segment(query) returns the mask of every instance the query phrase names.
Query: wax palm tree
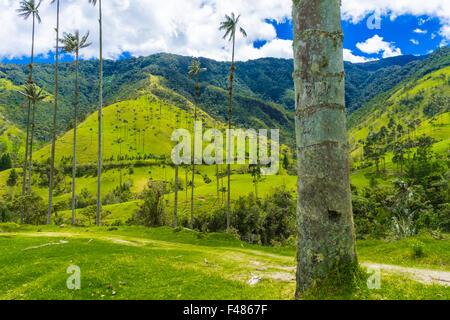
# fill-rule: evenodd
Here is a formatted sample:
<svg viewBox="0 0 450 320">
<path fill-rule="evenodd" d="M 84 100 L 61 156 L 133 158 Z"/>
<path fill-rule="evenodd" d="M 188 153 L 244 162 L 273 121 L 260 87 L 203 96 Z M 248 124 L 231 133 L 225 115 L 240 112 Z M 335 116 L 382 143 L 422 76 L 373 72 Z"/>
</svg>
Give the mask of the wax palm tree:
<svg viewBox="0 0 450 320">
<path fill-rule="evenodd" d="M 235 64 L 235 50 L 236 32 L 239 23 L 240 15 L 236 17 L 234 13 L 231 13 L 231 16 L 225 14 L 225 19 L 220 25 L 219 30 L 225 31 L 223 39 L 228 39 L 228 41 L 232 42 L 232 62 L 230 70 L 230 74 L 229 81 L 230 79 L 229 92 L 229 99 L 228 122 L 228 128 L 231 132 L 231 117 L 232 113 L 233 91 L 234 73 L 236 69 Z M 231 173 L 230 156 L 231 135 L 228 135 L 227 160 L 228 161 L 227 168 L 228 184 L 227 215 L 227 232 L 229 232 L 230 226 L 230 189 L 231 185 L 230 178 Z M 239 27 L 239 31 L 244 37 L 248 37 L 246 31 L 241 27 Z"/>
<path fill-rule="evenodd" d="M 97 226 L 100 226 L 101 198 L 100 200 L 101 186 L 101 181 L 102 159 L 102 118 L 103 96 L 103 68 L 102 45 L 102 0 L 89 0 L 89 3 L 96 7 L 97 1 L 99 4 L 99 44 L 100 52 L 99 83 L 99 122 L 98 145 L 98 162 L 97 185 L 97 211 L 96 222 Z"/>
<path fill-rule="evenodd" d="M 56 1 L 57 18 L 55 32 L 56 30 L 56 39 L 55 62 L 55 79 L 54 102 L 53 122 L 52 131 L 52 144 L 50 165 L 49 186 L 49 198 L 48 205 L 47 224 L 50 225 L 51 223 L 52 203 L 53 189 L 54 167 L 55 160 L 56 140 L 56 122 L 57 118 L 58 98 L 58 73 L 59 51 L 59 14 L 60 4 L 59 0 L 51 0 L 53 5 Z"/>
<path fill-rule="evenodd" d="M 27 20 L 31 16 L 33 17 L 32 32 L 31 61 L 29 65 L 30 71 L 28 83 L 33 83 L 33 75 L 32 77 L 34 54 L 34 43 L 35 25 L 36 19 L 39 24 L 41 20 L 39 13 L 39 8 L 41 1 L 37 4 L 34 0 L 24 0 L 20 2 L 20 8 L 17 10 L 20 16 Z M 23 176 L 22 192 L 22 196 L 25 196 L 26 188 L 26 184 L 27 170 L 29 143 L 30 123 L 31 107 L 31 103 L 28 104 L 27 121 L 27 126 L 26 143 L 24 163 Z M 23 219 L 21 219 L 21 223 L 23 223 Z"/>
<path fill-rule="evenodd" d="M 60 43 L 62 44 L 62 50 L 67 53 L 75 54 L 75 60 L 70 68 L 75 67 L 75 90 L 74 113 L 74 134 L 73 153 L 72 188 L 72 225 L 76 224 L 75 223 L 75 190 L 76 168 L 76 156 L 77 134 L 78 103 L 79 87 L 78 83 L 79 65 L 79 51 L 84 48 L 88 47 L 92 44 L 87 42 L 89 35 L 89 31 L 81 38 L 78 30 L 76 30 L 75 34 L 65 33 L 63 35 L 63 39 L 60 39 Z"/>
<path fill-rule="evenodd" d="M 199 79 L 199 74 L 207 70 L 206 68 L 201 68 L 201 64 L 200 60 L 193 60 L 191 64 L 188 68 L 190 70 L 188 74 L 190 79 L 195 78 L 195 92 L 194 115 L 194 132 L 195 130 L 195 123 L 197 119 L 197 109 L 198 97 L 200 92 Z M 194 134 L 193 142 L 194 148 L 194 154 L 192 158 L 193 159 L 192 164 L 192 181 L 191 204 L 191 222 L 190 220 L 191 229 L 193 229 L 193 221 L 194 199 L 194 191 L 195 185 L 194 187 L 195 171 L 195 142 L 196 144 L 195 137 L 195 131 Z"/>
<path fill-rule="evenodd" d="M 297 257 L 296 298 L 315 284 L 317 280 L 325 278 L 338 270 L 345 270 L 348 281 L 353 281 L 352 271 L 356 269 L 355 235 L 354 230 L 349 172 L 349 154 L 346 127 L 345 94 L 345 76 L 343 58 L 343 37 L 341 22 L 340 0 L 297 0 L 293 2 L 294 58 L 294 79 L 296 95 L 296 123 L 298 160 L 298 191 L 297 226 L 298 242 Z"/>
<path fill-rule="evenodd" d="M 41 19 L 39 13 L 39 8 L 41 4 L 40 0 L 37 4 L 35 0 L 22 0 L 20 3 L 20 7 L 17 11 L 21 17 L 23 17 L 26 21 L 31 15 L 33 20 L 32 27 L 32 39 L 31 58 L 31 62 L 29 65 L 30 70 L 29 79 L 30 84 L 33 80 L 33 72 L 34 48 L 35 22 L 41 23 Z"/>
<path fill-rule="evenodd" d="M 28 194 L 31 194 L 31 173 L 32 159 L 33 141 L 35 125 L 35 114 L 36 104 L 46 99 L 49 95 L 43 92 L 43 89 L 38 88 L 35 83 L 27 83 L 23 88 L 23 90 L 17 90 L 17 92 L 23 96 L 29 101 L 29 105 L 31 105 L 33 112 L 32 121 L 30 150 L 29 151 L 30 156 L 29 169 L 30 167 L 29 173 L 30 172 L 28 184 Z M 20 220 L 23 222 L 23 212 Z M 23 192 L 23 196 L 25 195 Z"/>
</svg>

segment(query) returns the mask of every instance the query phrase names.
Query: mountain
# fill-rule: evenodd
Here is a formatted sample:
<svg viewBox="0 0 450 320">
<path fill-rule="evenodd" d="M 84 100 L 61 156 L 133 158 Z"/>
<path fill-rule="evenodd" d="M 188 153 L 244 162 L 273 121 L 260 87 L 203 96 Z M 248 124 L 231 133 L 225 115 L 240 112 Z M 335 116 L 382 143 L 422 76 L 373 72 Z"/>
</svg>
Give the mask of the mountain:
<svg viewBox="0 0 450 320">
<path fill-rule="evenodd" d="M 435 152 L 445 154 L 450 148 L 450 65 L 441 69 L 431 72 L 420 78 L 412 78 L 386 93 L 379 96 L 350 116 L 349 120 L 350 128 L 349 132 L 352 155 L 356 160 L 361 156 L 363 147 L 361 142 L 372 133 L 376 133 L 382 130 L 390 130 L 397 131 L 391 139 L 392 142 L 412 137 L 414 139 L 423 135 L 429 136 L 435 140 L 433 147 Z"/>
<path fill-rule="evenodd" d="M 292 60 L 286 59 L 266 58 L 237 63 L 233 120 L 235 125 L 258 128 L 280 128 L 283 141 L 292 144 L 295 138 L 293 117 L 294 101 L 294 88 L 292 79 L 293 65 Z M 193 92 L 194 82 L 187 77 L 188 66 L 193 58 L 162 53 L 144 57 L 104 62 L 104 90 L 105 106 L 122 100 L 135 99 L 146 90 L 172 104 L 177 104 L 179 99 L 172 100 L 174 95 L 165 96 L 163 90 L 151 88 L 149 84 L 152 75 L 159 77 L 161 86 L 174 92 L 191 102 L 194 102 Z M 345 63 L 346 75 L 346 102 L 350 115 L 377 95 L 388 91 L 412 75 L 425 73 L 443 66 L 447 61 L 441 58 L 448 56 L 450 51 L 447 46 L 426 57 L 402 56 L 361 64 Z M 209 70 L 201 74 L 201 90 L 199 105 L 202 109 L 216 119 L 223 121 L 227 120 L 228 83 L 229 63 L 202 58 L 202 65 Z M 81 61 L 80 66 L 80 121 L 97 109 L 97 61 Z M 63 133 L 71 129 L 74 75 L 69 69 L 70 63 L 61 63 L 60 68 L 60 101 L 58 117 L 58 132 Z M 0 112 L 12 123 L 23 130 L 26 122 L 26 108 L 17 108 L 25 102 L 17 93 L 0 85 Z M 26 82 L 28 72 L 27 66 L 0 63 L 0 81 L 16 87 Z M 51 136 L 50 132 L 53 106 L 48 103 L 39 105 L 37 119 L 36 138 L 42 141 L 48 141 Z M 50 64 L 36 64 L 34 72 L 36 83 L 50 93 L 54 92 L 54 66 Z"/>
</svg>

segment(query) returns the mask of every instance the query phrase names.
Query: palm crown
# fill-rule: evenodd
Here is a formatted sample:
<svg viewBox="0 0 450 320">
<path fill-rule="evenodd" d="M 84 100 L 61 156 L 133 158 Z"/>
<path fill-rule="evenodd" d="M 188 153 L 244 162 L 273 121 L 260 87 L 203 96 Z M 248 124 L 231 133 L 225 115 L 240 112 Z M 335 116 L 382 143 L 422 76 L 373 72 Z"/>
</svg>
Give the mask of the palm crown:
<svg viewBox="0 0 450 320">
<path fill-rule="evenodd" d="M 64 33 L 63 35 L 63 39 L 60 39 L 60 43 L 63 45 L 62 50 L 68 53 L 77 53 L 80 49 L 88 47 L 92 44 L 88 43 L 87 40 L 89 36 L 89 32 L 88 32 L 80 39 L 79 30 L 75 30 L 75 34 L 68 33 Z"/>
<path fill-rule="evenodd" d="M 225 15 L 225 19 L 220 25 L 219 30 L 223 31 L 224 29 L 225 33 L 223 37 L 225 40 L 228 36 L 230 41 L 235 37 L 236 33 L 236 29 L 239 23 L 240 15 L 236 17 L 234 13 L 231 13 L 231 16 L 227 15 Z M 245 37 L 247 37 L 247 34 L 245 30 L 241 27 L 239 27 L 239 30 L 241 34 Z"/>
<path fill-rule="evenodd" d="M 94 7 L 97 3 L 97 0 L 89 0 L 89 3 L 93 5 Z"/>
<path fill-rule="evenodd" d="M 44 93 L 42 88 L 41 90 L 36 84 L 32 83 L 27 84 L 23 86 L 23 91 L 21 90 L 17 90 L 17 92 L 26 98 L 31 102 L 33 103 L 33 104 L 44 100 L 49 97 L 49 94 Z"/>
<path fill-rule="evenodd" d="M 202 72 L 206 71 L 208 69 L 204 68 L 201 68 L 201 64 L 200 60 L 193 60 L 190 66 L 188 67 L 190 71 L 189 72 L 189 77 L 190 79 Z"/>
<path fill-rule="evenodd" d="M 20 14 L 18 15 L 24 18 L 24 19 L 28 19 L 31 15 L 35 15 L 36 18 L 39 23 L 41 23 L 41 19 L 39 14 L 39 10 L 38 10 L 41 4 L 41 0 L 36 4 L 36 0 L 22 0 L 20 3 L 20 8 L 16 11 Z"/>
</svg>

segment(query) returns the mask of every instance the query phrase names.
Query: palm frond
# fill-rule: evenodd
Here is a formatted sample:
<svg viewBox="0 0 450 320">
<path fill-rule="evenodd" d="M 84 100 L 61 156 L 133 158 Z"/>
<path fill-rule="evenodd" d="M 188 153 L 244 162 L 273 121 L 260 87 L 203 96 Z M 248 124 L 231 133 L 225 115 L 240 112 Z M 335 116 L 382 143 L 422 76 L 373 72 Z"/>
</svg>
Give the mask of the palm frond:
<svg viewBox="0 0 450 320">
<path fill-rule="evenodd" d="M 240 15 L 236 16 L 233 12 L 229 15 L 225 15 L 225 20 L 220 23 L 219 30 L 221 31 L 225 31 L 225 33 L 223 37 L 223 39 L 227 39 L 227 37 L 230 42 L 236 35 L 236 29 L 239 23 Z M 241 26 L 239 29 L 241 34 L 245 37 L 247 37 L 247 33 L 246 32 Z"/>
</svg>

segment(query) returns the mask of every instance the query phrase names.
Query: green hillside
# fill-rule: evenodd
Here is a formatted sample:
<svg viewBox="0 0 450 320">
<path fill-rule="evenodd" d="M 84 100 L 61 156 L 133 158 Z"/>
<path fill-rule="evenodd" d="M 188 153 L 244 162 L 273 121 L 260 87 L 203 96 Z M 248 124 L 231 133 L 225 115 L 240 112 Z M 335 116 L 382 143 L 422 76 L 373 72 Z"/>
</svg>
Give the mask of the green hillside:
<svg viewBox="0 0 450 320">
<path fill-rule="evenodd" d="M 292 75 L 293 69 L 293 60 L 266 58 L 246 62 L 238 62 L 235 82 L 234 121 L 236 125 L 247 127 L 281 128 L 282 141 L 293 145 L 295 141 L 293 118 L 294 96 Z M 150 75 L 160 77 L 163 86 L 179 94 L 186 99 L 193 103 L 194 83 L 186 74 L 192 58 L 170 54 L 156 54 L 148 57 L 132 58 L 115 61 L 104 61 L 104 95 L 105 105 L 110 105 L 118 101 L 138 98 L 141 91 L 148 87 L 148 79 Z M 444 58 L 449 56 L 450 48 L 444 47 L 426 57 L 405 56 L 390 58 L 364 64 L 345 63 L 346 75 L 346 103 L 350 114 L 375 97 L 388 91 L 410 76 L 423 74 L 449 64 Z M 199 105 L 204 111 L 220 121 L 227 121 L 227 96 L 229 64 L 201 57 L 202 65 L 208 69 L 201 77 L 201 90 Z M 89 115 L 97 109 L 98 98 L 96 92 L 98 61 L 80 61 L 80 114 L 82 119 Z M 58 133 L 64 133 L 69 129 L 73 114 L 74 84 L 74 74 L 69 69 L 70 63 L 60 63 L 60 88 L 58 122 Z M 23 130 L 26 120 L 26 110 L 16 108 L 24 102 L 22 98 L 13 92 L 4 90 L 0 87 L 0 105 L 6 118 Z M 0 63 L 0 80 L 18 86 L 26 82 L 28 71 L 27 66 Z M 40 140 L 48 142 L 51 136 L 52 105 L 42 104 L 37 118 L 36 137 Z M 36 82 L 48 92 L 53 93 L 54 87 L 54 64 L 35 64 L 34 75 Z M 168 103 L 181 107 L 178 99 L 173 100 L 157 90 L 154 94 Z"/>
<path fill-rule="evenodd" d="M 444 231 L 450 227 L 448 219 L 448 173 L 449 100 L 450 57 L 444 49 L 424 59 L 400 58 L 356 67 L 372 74 L 385 74 L 389 68 L 403 69 L 408 75 L 392 89 L 378 95 L 349 117 L 349 137 L 351 149 L 351 182 L 353 186 L 355 221 L 358 238 L 374 237 L 378 238 L 403 237 L 394 230 L 393 223 L 400 203 L 415 212 L 413 235 L 421 228 Z M 192 83 L 182 81 L 181 71 L 170 77 L 163 76 L 154 66 L 154 62 L 142 67 L 139 80 L 125 70 L 119 69 L 127 80 L 117 87 L 115 101 L 104 108 L 103 166 L 101 199 L 107 215 L 102 222 L 109 225 L 136 224 L 135 214 L 145 203 L 146 190 L 160 184 L 164 185 L 161 201 L 163 208 L 163 225 L 173 225 L 175 170 L 169 156 L 175 143 L 169 139 L 176 128 L 193 129 L 193 106 L 188 91 Z M 264 244 L 285 245 L 293 236 L 296 198 L 296 157 L 293 147 L 282 146 L 280 154 L 280 169 L 278 175 L 256 178 L 248 165 L 233 165 L 231 174 L 232 226 L 245 241 Z M 90 225 L 88 209 L 94 207 L 97 187 L 97 147 L 98 113 L 94 112 L 88 116 L 80 118 L 78 127 L 76 195 L 77 199 L 76 222 L 81 225 Z M 194 228 L 206 231 L 223 231 L 227 183 L 225 166 L 197 165 L 195 173 Z M 250 95 L 237 95 L 234 115 L 242 117 L 234 124 L 260 128 L 273 127 L 280 128 L 286 140 L 295 133 L 291 113 L 268 98 L 266 102 Z M 70 222 L 71 212 L 73 129 L 58 137 L 56 152 L 57 162 L 54 198 L 54 222 L 61 224 Z M 224 127 L 221 114 L 225 116 L 227 92 L 212 80 L 212 84 L 202 83 L 202 102 L 198 109 L 199 119 L 203 119 L 204 127 Z M 43 209 L 48 198 L 48 160 L 50 156 L 49 143 L 34 153 L 32 190 Z M 178 224 L 188 227 L 190 218 L 190 192 L 192 181 L 190 167 L 179 166 Z M 17 212 L 21 181 L 8 186 L 13 170 L 0 171 L 0 193 L 9 212 Z M 412 205 L 401 196 L 405 193 L 397 183 L 398 178 L 405 179 L 409 187 L 416 191 L 420 203 Z M 184 64 L 176 64 L 189 59 L 170 55 L 155 56 L 126 61 L 132 71 L 135 63 L 156 59 L 170 59 L 182 70 Z M 39 110 L 42 118 L 51 106 L 43 104 Z M 12 82 L 4 80 L 5 86 L 3 93 L 11 91 Z M 270 230 L 273 221 L 280 222 L 280 226 Z M 398 146 L 404 160 L 399 162 Z M 218 72 L 210 61 L 211 72 Z M 165 71 L 175 68 L 169 63 Z M 221 101 L 222 105 L 215 105 L 213 101 Z M 15 172 L 21 176 L 19 165 Z M 175 85 L 181 83 L 179 89 L 173 89 Z M 130 79 L 136 80 L 130 88 Z"/>
<path fill-rule="evenodd" d="M 363 146 L 361 142 L 372 132 L 378 132 L 382 127 L 386 128 L 395 124 L 404 127 L 403 131 L 397 132 L 393 140 L 401 140 L 411 136 L 416 137 L 427 135 L 436 140 L 434 148 L 438 153 L 446 153 L 450 148 L 450 66 L 431 73 L 417 80 L 412 80 L 393 90 L 388 94 L 381 98 L 376 99 L 366 106 L 362 108 L 350 117 L 349 121 L 352 125 L 349 132 L 353 160 L 357 161 L 362 153 Z M 410 123 L 419 119 L 413 128 Z"/>
</svg>

